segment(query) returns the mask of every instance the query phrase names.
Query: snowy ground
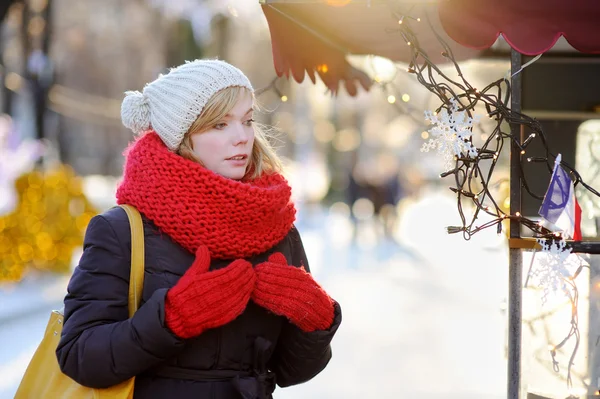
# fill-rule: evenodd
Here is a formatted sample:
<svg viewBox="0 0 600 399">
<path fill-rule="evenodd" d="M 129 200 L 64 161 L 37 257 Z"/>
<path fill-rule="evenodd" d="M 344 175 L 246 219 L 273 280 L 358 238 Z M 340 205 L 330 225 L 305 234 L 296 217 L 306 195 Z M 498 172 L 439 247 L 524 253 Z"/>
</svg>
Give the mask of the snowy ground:
<svg viewBox="0 0 600 399">
<path fill-rule="evenodd" d="M 505 297 L 507 261 L 503 240 L 493 233 L 465 242 L 460 236 L 447 236 L 443 227 L 456 224 L 456 202 L 446 196 L 433 193 L 406 207 L 398 233 L 401 244 L 390 240 L 375 240 L 368 227 L 360 234 L 358 243 L 352 240 L 352 226 L 345 216 L 318 209 L 313 212 L 303 211 L 299 228 L 316 278 L 343 307 L 343 323 L 333 343 L 334 356 L 327 369 L 313 380 L 301 386 L 276 390 L 275 397 L 279 399 L 320 398 L 325 399 L 392 398 L 431 399 L 435 398 L 466 399 L 498 399 L 506 397 L 505 322 L 502 304 Z M 0 287 L 0 339 L 3 349 L 0 353 L 0 399 L 12 398 L 26 365 L 42 334 L 51 309 L 60 307 L 66 279 L 40 279 L 17 286 Z"/>
</svg>

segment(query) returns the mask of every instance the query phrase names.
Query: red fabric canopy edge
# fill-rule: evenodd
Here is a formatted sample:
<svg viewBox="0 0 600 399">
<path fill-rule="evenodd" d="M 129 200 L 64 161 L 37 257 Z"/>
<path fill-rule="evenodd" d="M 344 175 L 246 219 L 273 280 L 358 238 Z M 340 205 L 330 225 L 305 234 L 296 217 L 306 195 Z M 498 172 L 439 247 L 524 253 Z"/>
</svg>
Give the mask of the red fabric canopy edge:
<svg viewBox="0 0 600 399">
<path fill-rule="evenodd" d="M 600 53 L 600 1 L 594 0 L 441 0 L 439 6 L 439 17 L 446 33 L 455 41 L 465 46 L 477 49 L 485 49 L 491 47 L 501 33 L 510 46 L 524 55 L 537 55 L 550 50 L 562 35 L 573 48 L 583 53 Z"/>
<path fill-rule="evenodd" d="M 372 81 L 365 73 L 351 66 L 347 61 L 342 51 L 326 43 L 316 36 L 312 35 L 299 25 L 287 20 L 276 10 L 268 5 L 262 5 L 263 12 L 267 19 L 271 37 L 273 58 L 275 70 L 279 77 L 284 75 L 289 78 L 290 73 L 299 84 L 303 81 L 306 72 L 314 84 L 316 73 L 333 94 L 337 94 L 339 82 L 343 80 L 347 92 L 352 96 L 357 95 L 359 85 L 367 90 L 371 87 Z M 299 36 L 303 40 L 296 40 Z M 297 56 L 302 53 L 302 57 Z"/>
</svg>

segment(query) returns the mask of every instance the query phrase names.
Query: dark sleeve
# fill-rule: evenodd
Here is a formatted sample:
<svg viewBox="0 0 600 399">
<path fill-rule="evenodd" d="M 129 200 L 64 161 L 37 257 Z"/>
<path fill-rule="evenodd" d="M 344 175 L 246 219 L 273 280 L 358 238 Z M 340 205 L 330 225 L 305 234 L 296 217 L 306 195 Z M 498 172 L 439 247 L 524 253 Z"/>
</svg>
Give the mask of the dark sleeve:
<svg viewBox="0 0 600 399">
<path fill-rule="evenodd" d="M 311 332 L 305 332 L 289 322 L 284 323 L 276 348 L 271 360 L 272 369 L 277 377 L 277 385 L 284 387 L 302 383 L 312 379 L 326 367 L 332 356 L 330 344 L 341 322 L 342 317 L 340 305 L 336 302 L 334 306 L 334 320 L 330 329 Z M 292 245 L 292 264 L 297 267 L 302 266 L 308 271 L 310 271 L 309 265 L 301 239 L 295 227 L 290 234 Z"/>
<path fill-rule="evenodd" d="M 64 302 L 65 319 L 61 339 L 56 352 L 61 371 L 82 385 L 97 388 L 109 387 L 139 374 L 154 365 L 176 354 L 183 346 L 183 342 L 169 331 L 164 325 L 164 300 L 166 289 L 157 290 L 138 310 L 132 318 L 128 318 L 128 295 L 130 264 L 130 255 L 127 246 L 122 243 L 108 221 L 102 215 L 92 218 L 86 232 L 83 255 L 70 280 Z"/>
</svg>

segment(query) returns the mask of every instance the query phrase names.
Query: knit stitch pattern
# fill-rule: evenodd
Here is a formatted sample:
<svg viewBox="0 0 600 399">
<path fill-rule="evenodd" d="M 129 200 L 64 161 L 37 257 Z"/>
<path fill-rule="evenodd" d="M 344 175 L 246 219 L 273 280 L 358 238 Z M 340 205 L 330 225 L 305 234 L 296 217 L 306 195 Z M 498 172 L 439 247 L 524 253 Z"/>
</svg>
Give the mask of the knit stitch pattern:
<svg viewBox="0 0 600 399">
<path fill-rule="evenodd" d="M 189 338 L 197 336 L 207 329 L 219 327 L 230 322 L 240 315 L 246 307 L 253 289 L 256 277 L 251 265 L 248 261 L 241 259 L 234 260 L 231 264 L 224 268 L 209 272 L 210 256 L 206 247 L 202 246 L 198 251 L 195 261 L 174 287 L 167 292 L 165 304 L 165 323 L 178 337 Z"/>
<path fill-rule="evenodd" d="M 269 310 L 278 315 L 286 317 L 303 331 L 308 332 L 329 329 L 333 323 L 334 317 L 334 302 L 318 283 L 302 268 L 288 266 L 284 254 L 276 253 L 269 257 L 269 261 L 258 265 L 255 269 L 257 277 L 256 286 L 252 294 L 252 299 L 256 304 Z"/>
<path fill-rule="evenodd" d="M 179 244 L 194 254 L 202 243 L 208 247 L 213 258 L 225 259 L 246 258 L 262 253 L 273 247 L 287 235 L 295 219 L 295 209 L 291 199 L 291 189 L 286 180 L 279 174 L 266 174 L 254 180 L 240 181 L 225 178 L 196 163 L 169 151 L 155 132 L 149 132 L 137 139 L 125 152 L 126 159 L 123 179 L 117 189 L 117 204 L 131 204 Z"/>
</svg>

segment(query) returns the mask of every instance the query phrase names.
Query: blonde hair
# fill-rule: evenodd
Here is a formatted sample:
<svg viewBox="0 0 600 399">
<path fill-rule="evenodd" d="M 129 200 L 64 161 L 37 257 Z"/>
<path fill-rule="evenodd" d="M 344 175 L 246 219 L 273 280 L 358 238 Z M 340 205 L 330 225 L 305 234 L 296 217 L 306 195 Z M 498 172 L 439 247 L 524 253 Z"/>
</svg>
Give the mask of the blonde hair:
<svg viewBox="0 0 600 399">
<path fill-rule="evenodd" d="M 191 138 L 191 134 L 201 134 L 211 129 L 234 108 L 240 98 L 244 95 L 251 95 L 254 107 L 256 107 L 256 101 L 253 93 L 247 88 L 239 86 L 233 86 L 224 89 L 218 92 L 209 99 L 198 118 L 194 122 L 186 133 L 177 151 L 178 154 L 187 159 L 197 162 L 201 164 L 201 162 L 194 153 Z M 273 139 L 273 131 L 261 124 L 253 123 L 254 135 L 254 142 L 250 161 L 248 165 L 245 178 L 253 179 L 259 177 L 265 173 L 282 173 L 282 165 L 280 160 L 269 140 Z"/>
</svg>

